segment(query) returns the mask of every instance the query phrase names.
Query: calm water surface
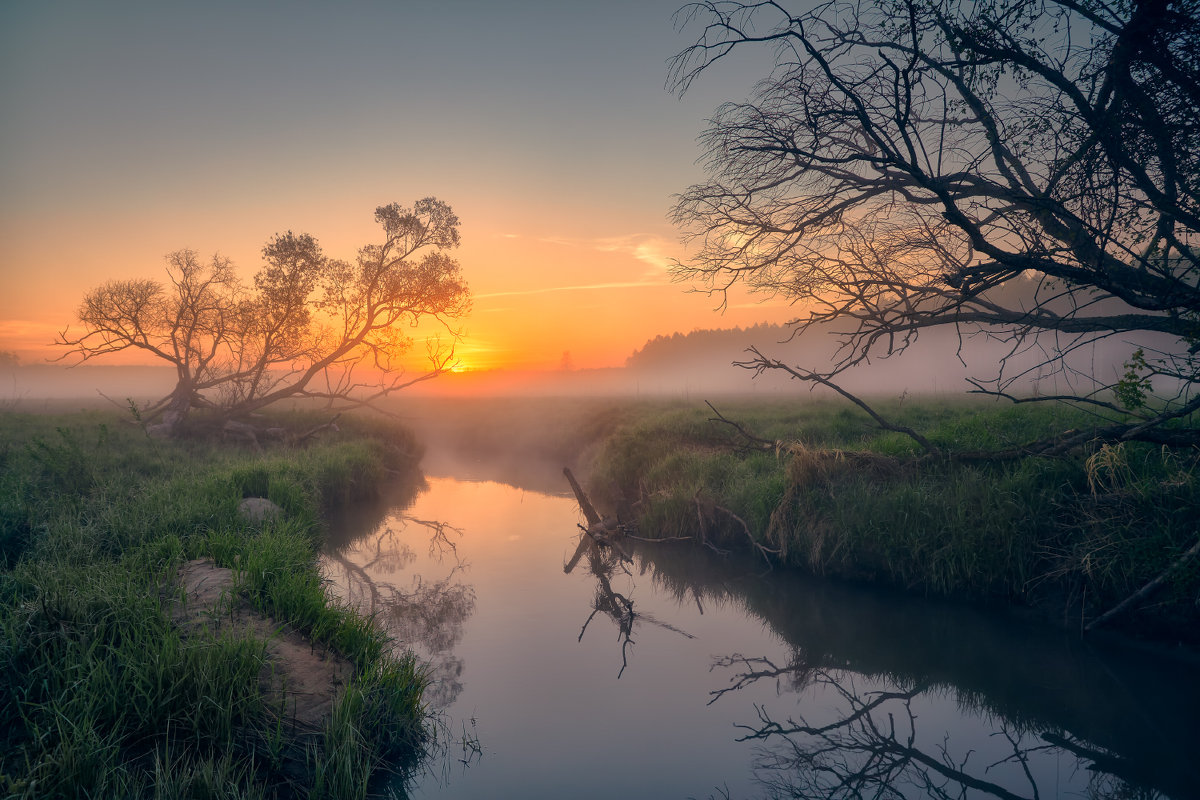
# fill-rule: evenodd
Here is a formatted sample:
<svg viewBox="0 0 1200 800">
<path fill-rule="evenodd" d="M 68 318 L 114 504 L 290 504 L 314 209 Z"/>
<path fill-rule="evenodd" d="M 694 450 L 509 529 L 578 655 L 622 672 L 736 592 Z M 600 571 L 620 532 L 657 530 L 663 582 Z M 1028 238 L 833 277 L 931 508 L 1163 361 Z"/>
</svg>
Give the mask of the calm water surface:
<svg viewBox="0 0 1200 800">
<path fill-rule="evenodd" d="M 398 641 L 428 661 L 435 680 L 430 700 L 441 712 L 447 749 L 410 792 L 420 798 L 997 797 L 1200 797 L 1200 671 L 1194 663 L 1081 642 L 1071 635 L 966 609 L 764 571 L 764 564 L 675 545 L 637 546 L 629 556 L 579 545 L 581 516 L 562 476 L 551 470 L 441 463 L 427 459 L 425 483 L 401 485 L 382 506 L 360 508 L 335 521 L 322 559 L 338 593 L 381 617 Z"/>
</svg>

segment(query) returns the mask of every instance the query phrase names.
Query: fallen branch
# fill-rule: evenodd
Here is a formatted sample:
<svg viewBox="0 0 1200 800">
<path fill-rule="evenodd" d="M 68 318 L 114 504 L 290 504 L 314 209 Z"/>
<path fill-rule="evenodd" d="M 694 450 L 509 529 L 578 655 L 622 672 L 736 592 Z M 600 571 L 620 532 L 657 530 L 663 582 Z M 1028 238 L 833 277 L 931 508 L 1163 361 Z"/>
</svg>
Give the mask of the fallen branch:
<svg viewBox="0 0 1200 800">
<path fill-rule="evenodd" d="M 1137 603 L 1153 594 L 1165 584 L 1171 573 L 1180 568 L 1193 558 L 1200 554 L 1200 538 L 1191 547 L 1157 576 L 1116 606 L 1095 619 L 1085 626 L 1084 631 L 1089 632 L 1129 609 Z"/>
<path fill-rule="evenodd" d="M 563 472 L 569 483 L 576 497 L 578 504 L 590 526 L 601 522 L 601 518 L 594 508 L 569 468 L 564 467 Z"/>
<path fill-rule="evenodd" d="M 623 561 L 632 562 L 632 554 L 623 547 L 617 538 L 618 535 L 623 536 L 620 524 L 611 520 L 605 520 L 600 523 L 586 527 L 580 525 L 578 526 L 588 539 L 592 540 L 596 544 L 608 547 L 615 551 Z"/>
<path fill-rule="evenodd" d="M 623 527 L 618 520 L 605 519 L 600 516 L 569 468 L 564 467 L 563 474 L 567 479 L 576 497 L 578 504 L 588 523 L 587 527 L 579 526 L 584 533 L 598 544 L 613 548 L 625 561 L 632 561 L 632 555 L 617 541 L 617 537 L 623 533 Z M 582 545 L 570 562 L 564 567 L 568 573 L 578 561 L 583 552 Z"/>
<path fill-rule="evenodd" d="M 594 539 L 587 536 L 581 535 L 578 545 L 574 553 L 564 566 L 564 573 L 569 574 L 573 571 L 584 554 L 591 548 L 595 546 Z"/>
<path fill-rule="evenodd" d="M 756 549 L 763 557 L 769 568 L 772 564 L 770 555 L 779 556 L 781 551 L 778 549 L 773 549 L 769 548 L 754 539 L 748 524 L 739 516 L 727 508 L 714 504 L 714 510 L 720 511 L 738 523 L 745 534 L 752 547 Z"/>
</svg>

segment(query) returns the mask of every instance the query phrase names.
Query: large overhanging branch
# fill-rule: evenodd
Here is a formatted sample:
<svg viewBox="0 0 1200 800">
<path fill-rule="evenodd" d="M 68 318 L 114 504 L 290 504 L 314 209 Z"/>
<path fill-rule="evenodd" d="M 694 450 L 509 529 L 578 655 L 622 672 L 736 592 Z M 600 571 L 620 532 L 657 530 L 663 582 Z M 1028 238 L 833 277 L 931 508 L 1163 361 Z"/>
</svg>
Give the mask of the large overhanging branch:
<svg viewBox="0 0 1200 800">
<path fill-rule="evenodd" d="M 1121 440 L 1190 441 L 1189 433 L 1152 431 L 1188 415 L 1200 376 L 1200 132 L 1200 79 L 1195 61 L 1181 55 L 1200 48 L 1200 21 L 1167 0 L 1139 0 L 1128 7 L 1082 7 L 1073 0 L 1005 7 L 909 0 L 884 8 L 863 0 L 821 5 L 808 13 L 791 14 L 779 2 L 696 3 L 680 19 L 705 23 L 699 38 L 672 63 L 672 81 L 679 92 L 735 49 L 766 43 L 777 47 L 777 67 L 750 101 L 722 106 L 702 139 L 712 181 L 681 194 L 673 216 L 701 246 L 689 263 L 677 265 L 676 278 L 695 280 L 720 299 L 737 283 L 808 307 L 796 329 L 840 330 L 841 346 L 828 369 L 804 370 L 756 352 L 749 369 L 781 369 L 792 377 L 825 386 L 866 407 L 836 383 L 836 376 L 882 350 L 886 356 L 910 347 L 926 329 L 951 324 L 962 338 L 977 332 L 1008 345 L 993 395 L 1015 398 L 1004 372 L 1014 354 L 1042 353 L 1041 367 L 1090 381 L 1093 390 L 1053 396 L 1121 416 L 1092 435 Z M 1101 394 L 1122 387 L 1069 366 L 1066 356 L 1116 334 L 1130 334 L 1132 350 L 1152 340 L 1158 359 L 1130 378 L 1139 392 L 1153 374 L 1176 396 L 1137 406 L 1131 422 L 1123 405 Z M 1073 445 L 1073 434 L 1032 448 L 1042 452 Z"/>
</svg>

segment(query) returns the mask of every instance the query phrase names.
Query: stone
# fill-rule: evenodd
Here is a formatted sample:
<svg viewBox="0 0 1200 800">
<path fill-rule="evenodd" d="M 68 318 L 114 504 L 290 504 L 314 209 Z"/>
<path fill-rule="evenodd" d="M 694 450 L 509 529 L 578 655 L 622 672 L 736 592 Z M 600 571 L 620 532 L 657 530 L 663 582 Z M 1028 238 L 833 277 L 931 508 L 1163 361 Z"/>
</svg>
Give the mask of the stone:
<svg viewBox="0 0 1200 800">
<path fill-rule="evenodd" d="M 284 513 L 282 508 L 268 499 L 259 497 L 250 497 L 242 500 L 239 505 L 239 513 L 247 520 L 254 523 L 260 523 L 270 520 L 282 518 Z"/>
</svg>

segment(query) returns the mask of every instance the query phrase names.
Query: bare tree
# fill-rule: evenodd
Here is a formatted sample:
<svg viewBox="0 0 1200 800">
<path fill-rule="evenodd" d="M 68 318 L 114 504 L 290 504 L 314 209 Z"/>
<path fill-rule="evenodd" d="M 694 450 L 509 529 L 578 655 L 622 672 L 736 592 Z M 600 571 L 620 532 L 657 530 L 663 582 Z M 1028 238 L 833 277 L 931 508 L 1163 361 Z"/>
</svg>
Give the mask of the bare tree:
<svg viewBox="0 0 1200 800">
<path fill-rule="evenodd" d="M 176 389 L 143 412 L 151 417 L 161 414 L 169 433 L 194 409 L 211 409 L 227 420 L 247 415 L 286 398 L 320 398 L 339 405 L 363 405 L 447 370 L 453 356 L 453 346 L 430 348 L 431 370 L 414 378 L 406 375 L 400 360 L 412 344 L 402 329 L 429 318 L 448 324 L 469 309 L 469 293 L 457 262 L 445 252 L 459 245 L 458 219 L 446 203 L 427 197 L 409 208 L 394 204 L 377 208 L 375 217 L 384 232 L 380 243 L 362 246 L 354 263 L 327 258 L 312 235 L 288 232 L 274 236 L 262 249 L 264 265 L 248 287 L 240 281 L 230 260 L 216 255 L 204 262 L 193 250 L 181 250 L 167 256 L 167 284 L 145 279 L 111 281 L 87 293 L 77 315 L 85 330 L 77 336 L 64 329 L 57 341 L 77 363 L 127 350 L 141 350 L 174 366 Z"/>
<path fill-rule="evenodd" d="M 676 273 L 721 296 L 735 284 L 786 298 L 803 311 L 794 328 L 838 332 L 841 345 L 831 364 L 809 369 L 755 351 L 740 365 L 837 388 L 837 377 L 854 366 L 905 350 L 933 326 L 954 326 L 960 341 L 976 333 L 1006 344 L 998 371 L 972 380 L 976 391 L 1020 401 L 1051 400 L 1085 404 L 1107 418 L 1100 437 L 1191 444 L 1200 440 L 1194 424 L 1163 426 L 1200 409 L 1200 248 L 1200 26 L 1196 0 L 830 0 L 800 14 L 777 2 L 710 0 L 680 10 L 681 25 L 700 27 L 698 39 L 672 60 L 671 83 L 678 93 L 735 50 L 758 45 L 775 47 L 776 65 L 748 102 L 722 105 L 702 138 L 711 182 L 691 187 L 678 200 L 673 216 L 699 246 Z M 1111 377 L 1071 370 L 1067 356 L 1111 337 L 1128 342 L 1125 372 Z M 1031 374 L 1055 374 L 1070 388 L 1051 397 L 1017 397 L 1017 386 Z"/>
</svg>

